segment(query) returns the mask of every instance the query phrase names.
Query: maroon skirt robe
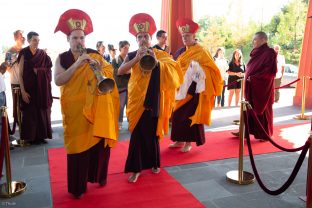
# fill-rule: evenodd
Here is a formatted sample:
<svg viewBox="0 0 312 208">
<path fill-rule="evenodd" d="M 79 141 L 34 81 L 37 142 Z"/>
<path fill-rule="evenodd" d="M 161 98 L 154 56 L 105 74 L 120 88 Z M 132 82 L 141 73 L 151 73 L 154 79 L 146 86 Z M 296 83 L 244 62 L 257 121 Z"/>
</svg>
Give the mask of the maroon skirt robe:
<svg viewBox="0 0 312 208">
<path fill-rule="evenodd" d="M 21 135 L 21 139 L 25 140 L 29 142 L 39 142 L 47 138 L 52 139 L 51 117 L 52 95 L 51 89 L 52 73 L 51 69 L 52 63 L 50 58 L 44 50 L 38 49 L 34 55 L 31 52 L 29 47 L 25 47 L 19 54 L 18 61 L 19 62 L 21 57 L 24 56 L 23 79 L 25 91 L 30 94 L 30 103 L 25 103 L 21 98 L 21 106 L 20 106 L 22 114 Z"/>
<path fill-rule="evenodd" d="M 139 120 L 132 133 L 131 134 L 129 147 L 128 154 L 125 166 L 125 173 L 131 172 L 136 173 L 140 172 L 143 170 L 151 168 L 160 168 L 160 155 L 159 138 L 156 134 L 159 112 L 160 88 L 160 73 L 159 66 L 156 66 L 152 71 L 144 102 L 144 106 L 142 106 L 145 110 Z M 136 51 L 135 51 L 128 54 L 129 60 L 133 59 L 136 55 Z"/>
<path fill-rule="evenodd" d="M 269 136 L 273 136 L 273 114 L 274 92 L 274 81 L 277 70 L 277 66 L 276 55 L 275 51 L 271 48 L 269 48 L 267 44 L 264 44 L 258 48 L 252 50 L 250 54 L 250 59 L 247 65 L 246 73 L 245 90 L 245 98 L 251 105 L 256 114 L 258 119 L 262 125 Z M 249 123 L 250 133 L 253 134 L 256 139 L 264 139 L 266 138 L 265 134 L 259 126 L 255 125 L 255 121 L 249 115 Z"/>
<path fill-rule="evenodd" d="M 203 145 L 205 142 L 205 138 L 204 125 L 202 124 L 195 124 L 191 126 L 192 121 L 191 121 L 190 117 L 193 116 L 196 110 L 198 104 L 199 98 L 199 94 L 195 93 L 196 87 L 196 82 L 192 82 L 191 86 L 189 87 L 188 94 L 192 95 L 193 96 L 191 100 L 175 111 L 173 112 L 172 117 L 172 119 L 171 140 L 175 142 L 196 142 L 196 146 Z"/>
<path fill-rule="evenodd" d="M 75 154 L 67 154 L 67 170 L 68 188 L 68 192 L 72 194 L 77 197 L 86 192 L 88 182 L 95 183 L 99 183 L 100 186 L 104 186 L 107 182 L 108 168 L 110 156 L 110 147 L 108 146 L 104 147 L 104 142 L 102 139 L 101 141 L 89 149 L 83 152 Z M 75 61 L 74 57 L 70 50 L 60 54 L 60 64 L 65 70 L 69 68 Z M 96 51 L 91 49 L 87 49 L 87 53 L 99 53 Z"/>
</svg>

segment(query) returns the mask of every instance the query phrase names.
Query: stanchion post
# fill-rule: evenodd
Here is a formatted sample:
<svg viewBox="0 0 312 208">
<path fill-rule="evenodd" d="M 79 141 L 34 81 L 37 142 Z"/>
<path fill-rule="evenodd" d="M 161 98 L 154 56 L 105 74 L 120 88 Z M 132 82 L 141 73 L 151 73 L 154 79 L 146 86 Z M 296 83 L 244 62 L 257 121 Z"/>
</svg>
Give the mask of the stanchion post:
<svg viewBox="0 0 312 208">
<path fill-rule="evenodd" d="M 311 118 L 308 116 L 304 115 L 305 110 L 305 106 L 306 92 L 306 85 L 307 79 L 310 77 L 303 76 L 302 79 L 302 97 L 301 110 L 301 114 L 294 117 L 295 119 L 302 120 L 308 120 Z"/>
<path fill-rule="evenodd" d="M 243 87 L 244 83 L 244 78 L 240 78 L 242 79 L 236 80 L 240 82 L 241 86 L 241 95 L 240 98 L 242 102 L 244 98 L 244 94 L 242 93 L 244 93 L 243 89 L 244 85 Z M 240 120 L 233 120 L 233 124 L 238 125 L 240 125 Z"/>
<path fill-rule="evenodd" d="M 242 103 L 245 101 L 242 101 L 241 105 L 240 118 L 239 135 L 240 142 L 239 147 L 239 159 L 238 170 L 238 174 L 239 184 L 241 184 L 244 179 L 243 176 L 243 169 L 244 169 L 243 165 L 244 147 L 245 129 L 245 124 L 243 116 L 243 111 L 246 111 L 246 103 Z"/>
<path fill-rule="evenodd" d="M 234 183 L 242 185 L 245 185 L 253 183 L 255 179 L 254 175 L 251 173 L 243 170 L 243 166 L 244 146 L 245 130 L 244 113 L 247 109 L 246 105 L 249 103 L 244 100 L 244 96 L 242 94 L 241 98 L 240 115 L 239 138 L 240 139 L 239 146 L 239 155 L 238 170 L 235 170 L 227 172 L 226 177 L 228 181 Z M 241 80 L 241 92 L 244 93 L 244 82 L 245 81 Z"/>
<path fill-rule="evenodd" d="M 1 138 L 4 142 L 4 151 L 6 174 L 6 183 L 0 185 L 0 197 L 3 198 L 8 198 L 13 197 L 22 193 L 26 190 L 26 183 L 19 181 L 12 181 L 11 163 L 10 160 L 10 151 L 9 138 L 8 127 L 7 116 L 6 107 L 2 106 L 0 108 L 2 125 Z"/>
</svg>

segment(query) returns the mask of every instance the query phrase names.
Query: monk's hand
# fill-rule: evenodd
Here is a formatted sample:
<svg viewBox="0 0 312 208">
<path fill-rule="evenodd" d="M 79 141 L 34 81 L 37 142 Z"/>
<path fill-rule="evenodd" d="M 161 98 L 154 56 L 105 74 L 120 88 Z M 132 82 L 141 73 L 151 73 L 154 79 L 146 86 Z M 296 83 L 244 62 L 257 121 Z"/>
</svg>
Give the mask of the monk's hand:
<svg viewBox="0 0 312 208">
<path fill-rule="evenodd" d="M 21 92 L 23 101 L 28 104 L 30 103 L 30 97 L 29 93 L 25 92 L 27 91 L 22 90 Z"/>
<path fill-rule="evenodd" d="M 76 61 L 77 65 L 80 66 L 84 64 L 89 62 L 91 59 L 89 55 L 85 53 L 81 54 L 83 55 L 80 55 Z"/>
<path fill-rule="evenodd" d="M 94 59 L 90 59 L 89 62 L 89 63 L 92 67 L 92 68 L 97 70 L 101 70 L 102 66 L 100 62 L 99 61 Z"/>
</svg>

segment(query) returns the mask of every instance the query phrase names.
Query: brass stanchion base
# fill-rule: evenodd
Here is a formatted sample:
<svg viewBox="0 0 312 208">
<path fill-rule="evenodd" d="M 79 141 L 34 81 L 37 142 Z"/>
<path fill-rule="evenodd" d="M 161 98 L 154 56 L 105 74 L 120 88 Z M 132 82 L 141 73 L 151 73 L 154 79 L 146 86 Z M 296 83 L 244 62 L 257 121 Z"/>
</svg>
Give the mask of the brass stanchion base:
<svg viewBox="0 0 312 208">
<path fill-rule="evenodd" d="M 309 120 L 312 118 L 310 116 L 304 115 L 297 115 L 293 118 L 299 120 Z"/>
<path fill-rule="evenodd" d="M 254 175 L 253 174 L 249 172 L 243 171 L 243 177 L 242 181 L 239 181 L 239 176 L 238 178 L 239 172 L 238 170 L 234 170 L 232 171 L 227 172 L 226 177 L 229 182 L 242 185 L 246 185 L 254 183 L 255 179 Z"/>
<path fill-rule="evenodd" d="M 24 140 L 21 139 L 17 140 L 16 140 L 11 143 L 16 147 L 23 147 L 30 146 L 30 144 Z"/>
<path fill-rule="evenodd" d="M 7 190 L 7 183 L 1 184 L 0 187 L 0 198 L 10 198 L 18 195 L 22 193 L 26 190 L 26 184 L 25 182 L 17 181 L 12 181 L 11 184 L 12 193 L 8 193 Z"/>
<path fill-rule="evenodd" d="M 236 125 L 240 125 L 240 120 L 233 120 L 233 124 Z"/>
</svg>

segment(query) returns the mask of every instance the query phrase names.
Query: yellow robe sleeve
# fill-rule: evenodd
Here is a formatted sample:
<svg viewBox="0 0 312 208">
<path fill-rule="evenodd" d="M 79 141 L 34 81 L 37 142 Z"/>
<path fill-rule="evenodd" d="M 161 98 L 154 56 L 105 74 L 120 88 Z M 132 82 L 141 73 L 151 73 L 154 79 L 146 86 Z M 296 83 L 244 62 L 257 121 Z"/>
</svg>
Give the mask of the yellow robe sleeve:
<svg viewBox="0 0 312 208">
<path fill-rule="evenodd" d="M 103 138 L 105 138 L 108 145 L 110 146 L 114 146 L 118 138 L 118 126 L 119 108 L 115 108 L 119 105 L 119 97 L 118 90 L 116 84 L 111 92 L 106 94 L 98 94 L 96 86 L 97 81 L 93 73 L 88 81 L 88 85 L 89 93 L 87 93 L 85 105 L 83 109 L 83 112 L 88 121 L 93 124 L 93 136 Z M 113 79 L 113 69 L 111 65 L 100 58 L 102 67 L 102 74 L 107 78 Z"/>
<path fill-rule="evenodd" d="M 169 119 L 174 105 L 175 95 L 175 91 L 177 87 L 179 87 L 183 80 L 182 73 L 176 62 L 172 59 L 168 53 L 155 49 L 153 49 L 156 56 L 159 62 L 160 72 L 160 105 L 158 123 L 156 134 L 161 138 L 168 132 L 169 123 Z M 131 77 L 128 84 L 128 91 L 129 93 L 127 111 L 127 115 L 129 122 L 129 129 L 131 133 L 137 124 L 141 116 L 144 111 L 144 102 L 151 74 L 142 74 L 140 69 L 138 63 L 133 66 L 131 73 Z"/>
<path fill-rule="evenodd" d="M 206 77 L 205 84 L 205 91 L 199 94 L 199 102 L 194 115 L 190 117 L 192 121 L 191 125 L 196 124 L 202 124 L 211 125 L 211 112 L 214 105 L 214 97 L 220 95 L 222 91 L 223 87 L 223 81 L 219 70 L 213 60 L 209 52 L 201 45 L 197 44 L 197 45 L 187 48 L 187 50 L 178 57 L 177 61 L 182 70 L 184 75 L 189 65 L 193 60 L 198 62 L 203 69 L 205 73 Z M 181 100 L 176 103 L 176 107 L 181 107 L 187 101 Z M 184 99 L 189 99 L 188 97 Z"/>
<path fill-rule="evenodd" d="M 169 120 L 171 116 L 174 107 L 175 99 L 175 92 L 177 88 L 181 85 L 183 81 L 183 77 L 182 72 L 176 62 L 172 59 L 168 53 L 160 51 L 157 51 L 156 55 L 158 55 L 158 59 L 160 66 L 160 94 L 161 92 L 160 101 L 160 107 L 157 130 L 157 135 L 161 139 L 164 135 L 168 133 L 169 129 Z"/>
</svg>

